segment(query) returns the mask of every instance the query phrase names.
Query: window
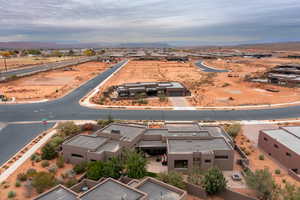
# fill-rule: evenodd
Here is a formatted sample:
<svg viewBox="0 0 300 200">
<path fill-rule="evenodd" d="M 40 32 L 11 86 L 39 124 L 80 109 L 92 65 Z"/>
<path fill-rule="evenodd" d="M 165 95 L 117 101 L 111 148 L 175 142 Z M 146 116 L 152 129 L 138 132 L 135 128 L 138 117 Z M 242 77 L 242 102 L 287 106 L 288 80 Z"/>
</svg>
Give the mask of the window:
<svg viewBox="0 0 300 200">
<path fill-rule="evenodd" d="M 193 158 L 193 161 L 200 161 L 202 159 L 198 158 Z"/>
<path fill-rule="evenodd" d="M 286 152 L 286 156 L 292 157 L 290 156 L 292 155 L 288 152 Z"/>
<path fill-rule="evenodd" d="M 277 144 L 274 144 L 275 149 L 276 148 L 279 148 Z"/>
<path fill-rule="evenodd" d="M 203 162 L 207 163 L 211 163 L 211 160 L 209 159 L 207 159 Z"/>
<path fill-rule="evenodd" d="M 72 157 L 83 158 L 83 156 L 78 154 L 72 154 Z"/>
<path fill-rule="evenodd" d="M 268 141 L 269 140 L 265 137 L 264 136 L 264 141 Z"/>
<path fill-rule="evenodd" d="M 175 160 L 174 163 L 174 167 L 177 168 L 187 168 L 188 166 L 188 160 Z"/>
<path fill-rule="evenodd" d="M 216 154 L 215 159 L 228 159 L 228 156 L 226 155 L 217 155 Z"/>
<path fill-rule="evenodd" d="M 96 160 L 92 159 L 91 158 L 90 162 L 96 162 Z"/>
</svg>

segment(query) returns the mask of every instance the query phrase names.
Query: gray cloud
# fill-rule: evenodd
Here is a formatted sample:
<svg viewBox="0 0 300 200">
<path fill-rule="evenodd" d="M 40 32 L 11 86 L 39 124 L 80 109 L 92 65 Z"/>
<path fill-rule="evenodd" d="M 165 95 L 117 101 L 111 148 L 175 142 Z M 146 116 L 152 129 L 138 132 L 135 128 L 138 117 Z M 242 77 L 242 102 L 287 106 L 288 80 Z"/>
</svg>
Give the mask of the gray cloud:
<svg viewBox="0 0 300 200">
<path fill-rule="evenodd" d="M 227 1 L 221 0 L 187 0 L 183 1 L 175 0 L 170 1 L 166 0 L 66 0 L 20 0 L 16 1 L 0 0 L 0 41 L 10 41 L 14 40 L 27 41 L 57 41 L 102 42 L 164 42 L 177 41 L 182 43 L 205 44 L 245 43 L 255 41 L 286 41 L 299 40 L 300 22 L 300 5 L 297 0 L 271 0 L 267 1 L 259 0 L 246 1 L 234 0 Z"/>
</svg>

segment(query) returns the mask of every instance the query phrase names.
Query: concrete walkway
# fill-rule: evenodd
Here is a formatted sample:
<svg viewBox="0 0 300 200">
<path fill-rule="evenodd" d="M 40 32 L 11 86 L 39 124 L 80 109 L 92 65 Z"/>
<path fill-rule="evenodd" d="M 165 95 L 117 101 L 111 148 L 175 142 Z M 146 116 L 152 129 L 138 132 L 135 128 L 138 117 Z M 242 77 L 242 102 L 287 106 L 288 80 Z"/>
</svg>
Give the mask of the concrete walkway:
<svg viewBox="0 0 300 200">
<path fill-rule="evenodd" d="M 189 102 L 188 101 L 185 97 L 170 97 L 168 98 L 172 104 L 174 108 L 174 110 L 195 110 L 196 108 L 190 106 Z"/>
</svg>

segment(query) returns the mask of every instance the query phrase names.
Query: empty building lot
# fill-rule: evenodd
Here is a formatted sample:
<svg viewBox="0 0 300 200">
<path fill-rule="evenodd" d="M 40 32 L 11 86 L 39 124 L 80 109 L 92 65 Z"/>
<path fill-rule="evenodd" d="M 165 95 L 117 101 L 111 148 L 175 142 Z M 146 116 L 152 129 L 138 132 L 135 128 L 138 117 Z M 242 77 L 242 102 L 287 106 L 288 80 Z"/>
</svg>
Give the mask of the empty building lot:
<svg viewBox="0 0 300 200">
<path fill-rule="evenodd" d="M 64 95 L 69 91 L 81 85 L 81 84 L 108 69 L 108 64 L 99 62 L 90 62 L 79 65 L 50 71 L 46 72 L 42 72 L 31 76 L 21 78 L 3 83 L 0 83 L 0 91 L 6 96 L 10 98 L 14 98 L 18 101 L 27 101 L 47 99 L 54 99 L 60 97 Z"/>
<path fill-rule="evenodd" d="M 197 106 L 236 106 L 251 105 L 272 104 L 292 102 L 300 100 L 300 96 L 299 94 L 300 88 L 294 87 L 288 87 L 265 83 L 259 83 L 246 81 L 248 77 L 261 77 L 272 68 L 280 64 L 295 63 L 300 63 L 300 59 L 275 58 L 277 57 L 255 59 L 257 58 L 246 58 L 236 57 L 234 58 L 228 58 L 212 60 L 206 60 L 204 64 L 220 69 L 226 69 L 231 70 L 230 72 L 220 73 L 207 73 L 202 76 L 207 76 L 207 80 L 200 86 L 198 91 L 196 92 L 191 100 L 191 104 Z"/>
<path fill-rule="evenodd" d="M 201 75 L 202 73 L 200 69 L 194 66 L 192 62 L 185 62 L 187 63 L 171 61 L 167 62 L 163 61 L 131 61 L 125 66 L 117 73 L 100 89 L 100 91 L 93 99 L 94 103 L 98 103 L 103 96 L 103 92 L 107 90 L 109 87 L 114 86 L 121 85 L 126 83 L 149 82 L 179 82 L 183 84 L 187 89 L 195 90 L 197 82 L 201 79 Z M 122 106 L 139 105 L 130 100 L 126 100 L 112 101 L 107 97 L 103 103 L 103 104 L 108 105 L 118 105 Z M 169 101 L 161 101 L 157 98 L 147 98 L 147 105 L 156 106 L 172 106 L 172 103 Z"/>
</svg>

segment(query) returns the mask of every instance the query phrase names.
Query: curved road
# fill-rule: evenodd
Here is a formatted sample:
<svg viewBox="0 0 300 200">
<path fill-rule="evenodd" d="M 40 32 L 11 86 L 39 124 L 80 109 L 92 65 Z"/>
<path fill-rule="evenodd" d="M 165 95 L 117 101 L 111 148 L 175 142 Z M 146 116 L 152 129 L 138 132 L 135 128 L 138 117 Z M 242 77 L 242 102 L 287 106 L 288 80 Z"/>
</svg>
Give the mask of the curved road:
<svg viewBox="0 0 300 200">
<path fill-rule="evenodd" d="M 199 61 L 195 62 L 195 65 L 201 69 L 202 71 L 207 72 L 219 72 L 217 73 L 224 72 L 229 72 L 229 70 L 221 69 L 212 68 L 204 65 L 203 62 L 204 61 Z"/>
<path fill-rule="evenodd" d="M 261 120 L 287 118 L 293 118 L 300 117 L 300 106 L 293 106 L 282 108 L 243 110 L 190 110 L 186 111 L 182 110 L 178 111 L 162 110 L 118 110 L 104 109 L 100 110 L 92 109 L 80 106 L 78 102 L 82 97 L 94 88 L 120 67 L 126 61 L 124 61 L 117 64 L 113 67 L 104 72 L 64 97 L 56 100 L 41 103 L 25 104 L 14 104 L 0 105 L 0 122 L 33 121 L 41 121 L 41 119 L 46 118 L 49 120 L 67 120 L 104 119 L 110 116 L 116 119 L 139 120 L 220 120 Z"/>
</svg>

